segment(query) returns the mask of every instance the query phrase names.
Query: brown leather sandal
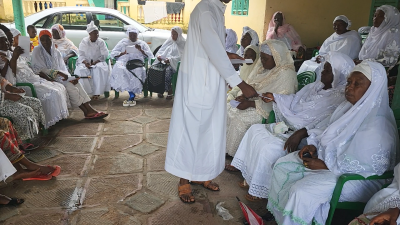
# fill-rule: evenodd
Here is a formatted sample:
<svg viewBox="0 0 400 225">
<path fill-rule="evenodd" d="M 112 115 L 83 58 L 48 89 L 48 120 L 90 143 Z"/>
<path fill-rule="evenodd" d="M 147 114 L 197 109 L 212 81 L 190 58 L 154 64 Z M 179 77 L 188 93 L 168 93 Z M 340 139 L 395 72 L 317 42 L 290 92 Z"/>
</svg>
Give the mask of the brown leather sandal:
<svg viewBox="0 0 400 225">
<path fill-rule="evenodd" d="M 191 204 L 195 202 L 194 196 L 193 196 L 190 184 L 187 184 L 183 185 L 178 185 L 178 189 L 179 195 L 178 193 L 180 200 L 184 203 Z M 185 195 L 189 195 L 190 202 L 189 200 L 188 202 L 183 199 L 183 195 L 184 197 Z M 192 200 L 193 198 L 193 202 Z"/>
<path fill-rule="evenodd" d="M 229 164 L 226 164 L 225 166 L 225 170 L 231 172 L 239 172 L 239 170 L 233 166 Z"/>
<path fill-rule="evenodd" d="M 191 183 L 201 185 L 205 188 L 212 191 L 220 191 L 219 186 L 219 185 L 211 181 L 207 181 L 203 182 L 204 181 L 191 181 Z M 218 188 L 217 190 L 213 189 L 213 187 L 217 187 Z"/>
<path fill-rule="evenodd" d="M 249 186 L 246 181 L 247 180 L 244 180 L 238 183 L 238 185 L 242 188 L 249 188 Z"/>
<path fill-rule="evenodd" d="M 245 198 L 249 201 L 255 202 L 263 200 L 263 198 L 253 196 L 249 194 L 247 194 L 246 193 Z"/>
</svg>

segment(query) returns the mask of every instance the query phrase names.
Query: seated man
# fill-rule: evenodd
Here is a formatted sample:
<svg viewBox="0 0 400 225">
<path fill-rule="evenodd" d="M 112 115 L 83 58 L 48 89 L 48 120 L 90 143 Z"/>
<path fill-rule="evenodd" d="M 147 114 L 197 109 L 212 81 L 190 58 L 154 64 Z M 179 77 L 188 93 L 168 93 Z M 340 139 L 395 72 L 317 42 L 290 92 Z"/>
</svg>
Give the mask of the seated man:
<svg viewBox="0 0 400 225">
<path fill-rule="evenodd" d="M 133 28 L 129 28 L 126 32 L 129 38 L 125 38 L 118 42 L 118 44 L 114 48 L 111 53 L 111 57 L 117 60 L 117 61 L 113 68 L 111 75 L 110 83 L 112 88 L 117 91 L 128 91 L 130 95 L 130 99 L 123 102 L 123 106 L 132 106 L 136 105 L 135 94 L 141 93 L 143 88 L 143 84 L 146 79 L 146 70 L 144 66 L 139 66 L 129 71 L 126 66 L 128 61 L 134 60 L 138 60 L 144 64 L 146 58 L 150 59 L 155 57 L 154 56 L 146 42 L 138 39 L 139 30 Z M 128 47 L 130 49 L 131 53 L 126 52 Z"/>
<path fill-rule="evenodd" d="M 42 30 L 39 35 L 39 46 L 34 49 L 32 53 L 32 67 L 35 73 L 40 75 L 43 78 L 50 81 L 56 81 L 64 85 L 67 91 L 72 107 L 78 107 L 82 110 L 84 114 L 86 119 L 100 119 L 109 115 L 98 111 L 92 108 L 90 104 L 90 98 L 84 90 L 79 82 L 78 83 L 79 78 L 75 79 L 69 74 L 66 67 L 60 52 L 55 48 L 53 43 L 51 39 L 52 35 L 48 30 Z"/>
<path fill-rule="evenodd" d="M 81 42 L 79 46 L 79 57 L 77 63 L 76 68 L 74 73 L 79 76 L 83 76 L 86 77 L 91 76 L 91 79 L 80 79 L 79 81 L 82 85 L 85 90 L 88 94 L 93 96 L 92 100 L 93 99 L 98 99 L 100 95 L 111 90 L 109 78 L 110 80 L 111 65 L 108 65 L 105 61 L 108 55 L 108 49 L 104 40 L 99 37 L 99 32 L 97 26 L 94 25 L 93 21 L 87 25 L 87 31 L 89 34 L 89 36 L 84 38 Z"/>
</svg>

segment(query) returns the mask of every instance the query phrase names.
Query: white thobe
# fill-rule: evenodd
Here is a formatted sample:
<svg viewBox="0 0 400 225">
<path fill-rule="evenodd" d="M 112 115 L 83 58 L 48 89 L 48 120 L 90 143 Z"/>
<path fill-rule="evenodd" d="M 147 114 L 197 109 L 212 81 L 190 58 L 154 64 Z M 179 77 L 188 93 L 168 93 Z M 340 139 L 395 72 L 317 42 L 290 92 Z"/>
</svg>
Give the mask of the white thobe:
<svg viewBox="0 0 400 225">
<path fill-rule="evenodd" d="M 86 92 L 90 95 L 100 95 L 106 92 L 111 90 L 110 83 L 111 65 L 106 63 L 105 61 L 108 55 L 108 50 L 106 44 L 103 40 L 99 38 L 94 42 L 90 41 L 90 37 L 85 37 L 81 42 L 79 46 L 79 55 L 77 65 L 75 70 L 75 74 L 81 77 L 91 76 L 91 79 L 80 79 L 79 81 Z M 83 61 L 87 61 L 89 63 L 97 61 L 97 60 L 101 61 L 90 69 L 87 68 Z"/>
<path fill-rule="evenodd" d="M 242 81 L 231 64 L 225 50 L 225 37 L 224 14 L 226 7 L 220 0 L 202 0 L 194 9 L 190 18 L 188 36 L 178 76 L 177 86 L 170 126 L 169 133 L 165 166 L 166 171 L 176 176 L 193 181 L 207 181 L 215 178 L 223 171 L 225 159 L 226 135 L 226 81 L 234 88 Z"/>
</svg>

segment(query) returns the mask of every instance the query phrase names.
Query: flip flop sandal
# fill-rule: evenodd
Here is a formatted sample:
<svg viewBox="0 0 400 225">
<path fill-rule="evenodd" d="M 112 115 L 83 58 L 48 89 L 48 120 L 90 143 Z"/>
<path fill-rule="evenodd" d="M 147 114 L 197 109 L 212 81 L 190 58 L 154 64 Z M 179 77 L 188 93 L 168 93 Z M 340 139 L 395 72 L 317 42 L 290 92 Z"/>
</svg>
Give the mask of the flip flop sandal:
<svg viewBox="0 0 400 225">
<path fill-rule="evenodd" d="M 30 143 L 25 143 L 27 144 L 22 145 L 24 151 L 31 151 L 36 149 L 40 146 L 36 146 Z"/>
<path fill-rule="evenodd" d="M 37 175 L 39 176 L 28 178 L 21 179 L 24 181 L 35 180 L 44 181 L 52 179 L 52 176 L 50 175 Z"/>
<path fill-rule="evenodd" d="M 188 195 L 189 193 L 192 197 L 193 196 L 190 184 L 187 184 L 183 185 L 178 185 L 178 193 L 179 197 L 182 202 L 187 204 L 191 204 L 195 203 L 195 201 L 191 201 L 187 202 L 182 199 L 183 195 Z"/>
<path fill-rule="evenodd" d="M 0 207 L 15 206 L 17 206 L 23 203 L 24 203 L 24 199 L 15 198 L 11 198 L 7 204 L 1 204 Z"/>
<path fill-rule="evenodd" d="M 226 164 L 224 169 L 229 172 L 238 172 L 241 170 L 239 170 L 233 166 L 229 164 Z"/>
<path fill-rule="evenodd" d="M 131 101 L 131 102 L 129 106 L 132 106 L 130 107 L 135 106 L 136 106 L 136 101 Z"/>
<path fill-rule="evenodd" d="M 173 99 L 173 95 L 174 96 L 172 93 L 171 95 L 167 95 L 166 99 L 169 100 Z"/>
<path fill-rule="evenodd" d="M 249 188 L 249 186 L 246 181 L 247 180 L 244 180 L 238 183 L 238 185 L 242 188 Z"/>
<path fill-rule="evenodd" d="M 61 170 L 61 167 L 56 165 L 57 166 L 51 167 L 53 166 L 49 166 L 47 167 L 52 168 L 55 170 L 48 175 L 51 175 L 52 177 L 56 177 L 60 174 Z"/>
<path fill-rule="evenodd" d="M 249 194 L 247 194 L 246 193 L 245 198 L 249 201 L 255 202 L 263 200 L 263 198 L 253 196 Z"/>
<path fill-rule="evenodd" d="M 108 114 L 101 112 L 99 112 L 94 115 L 95 116 L 89 117 L 85 117 L 85 119 L 100 119 L 104 118 L 108 116 Z"/>
<path fill-rule="evenodd" d="M 189 183 L 201 185 L 205 188 L 212 191 L 220 191 L 220 190 L 219 186 L 216 186 L 215 182 L 214 185 L 215 186 L 219 189 L 215 190 L 214 189 L 210 187 L 210 184 L 214 183 L 211 181 L 204 181 L 206 182 L 198 181 L 192 181 Z"/>
</svg>

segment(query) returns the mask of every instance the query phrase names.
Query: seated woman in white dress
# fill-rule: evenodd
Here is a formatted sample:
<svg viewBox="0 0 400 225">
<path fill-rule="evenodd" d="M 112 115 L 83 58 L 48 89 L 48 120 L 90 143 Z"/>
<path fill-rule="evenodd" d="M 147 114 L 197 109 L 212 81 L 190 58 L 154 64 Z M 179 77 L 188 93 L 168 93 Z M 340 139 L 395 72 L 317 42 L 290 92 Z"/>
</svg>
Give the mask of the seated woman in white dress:
<svg viewBox="0 0 400 225">
<path fill-rule="evenodd" d="M 376 9 L 376 11 L 374 15 L 373 24 L 365 42 L 362 47 L 358 57 L 359 60 L 355 63 L 359 63 L 363 60 L 368 60 L 375 61 L 380 63 L 386 67 L 393 67 L 397 63 L 400 53 L 400 38 L 399 25 L 400 21 L 398 9 L 392 6 L 386 5 L 382 5 Z"/>
<path fill-rule="evenodd" d="M 66 33 L 63 26 L 59 24 L 54 24 L 51 28 L 53 41 L 55 46 L 60 52 L 62 56 L 65 63 L 66 64 L 68 63 L 68 59 L 75 56 L 78 56 L 78 49 L 71 40 L 70 40 L 66 37 Z"/>
<path fill-rule="evenodd" d="M 276 40 L 267 40 L 262 43 L 260 47 L 260 59 L 256 66 L 247 79 L 246 82 L 254 88 L 259 93 L 271 92 L 281 94 L 292 94 L 296 92 L 298 83 L 295 70 L 294 69 L 293 60 L 287 47 L 282 41 Z M 240 143 L 240 142 L 248 128 L 254 124 L 261 123 L 263 118 L 267 118 L 272 109 L 272 103 L 265 103 L 258 97 L 253 99 L 249 99 L 244 98 L 241 91 L 234 91 L 233 93 L 236 100 L 241 103 L 235 108 L 228 102 L 227 118 L 227 141 L 226 150 L 227 154 L 234 156 Z"/>
<path fill-rule="evenodd" d="M 237 54 L 242 57 L 244 56 L 244 49 L 249 45 L 259 46 L 259 38 L 257 32 L 247 26 L 246 26 L 244 27 L 243 28 L 243 32 L 241 38 L 241 45 L 236 53 Z"/>
<path fill-rule="evenodd" d="M 353 220 L 349 225 L 362 225 L 366 224 L 377 225 L 395 225 L 400 224 L 400 216 L 399 218 L 400 210 L 400 164 L 396 164 L 398 165 L 394 169 L 394 178 L 392 183 L 388 187 L 381 190 L 374 195 L 368 202 L 364 210 L 364 214 Z"/>
<path fill-rule="evenodd" d="M 252 125 L 243 138 L 231 164 L 226 166 L 226 170 L 231 171 L 236 171 L 240 170 L 245 180 L 239 186 L 249 186 L 248 193 L 245 198 L 251 201 L 267 198 L 272 172 L 272 168 L 274 164 L 279 158 L 284 156 L 289 152 L 296 151 L 301 141 L 308 136 L 307 131 L 316 127 L 326 126 L 325 119 L 331 116 L 333 112 L 345 99 L 344 93 L 347 76 L 353 68 L 354 64 L 352 59 L 346 55 L 336 52 L 330 52 L 326 57 L 327 61 L 323 64 L 324 68 L 321 76 L 321 80 L 307 85 L 295 94 L 289 95 L 284 95 L 267 93 L 263 94 L 271 100 L 263 99 L 266 101 L 272 101 L 277 123 L 269 124 L 258 124 Z"/>
<path fill-rule="evenodd" d="M 150 48 L 147 43 L 139 39 L 138 38 L 139 31 L 134 28 L 128 28 L 126 33 L 129 38 L 125 38 L 118 42 L 118 43 L 114 48 L 111 53 L 111 57 L 117 60 L 115 64 L 111 73 L 110 84 L 113 89 L 120 92 L 124 91 L 128 91 L 130 96 L 129 100 L 125 100 L 123 103 L 123 106 L 132 106 L 136 105 L 135 97 L 137 93 L 141 93 L 143 88 L 143 84 L 146 79 L 146 71 L 145 67 L 138 67 L 130 71 L 126 67 L 127 62 L 135 59 L 139 60 L 144 64 L 146 58 L 150 59 L 155 57 L 154 56 Z M 132 50 L 131 54 L 126 51 L 128 46 L 131 52 Z"/>
<path fill-rule="evenodd" d="M 226 29 L 226 37 L 225 48 L 227 52 L 231 53 L 235 53 L 239 50 L 238 49 L 237 43 L 238 39 L 237 35 L 235 31 L 231 29 Z"/>
<path fill-rule="evenodd" d="M 67 102 L 67 93 L 65 88 L 62 84 L 55 82 L 51 82 L 46 80 L 35 74 L 29 65 L 29 60 L 25 57 L 21 56 L 24 50 L 20 47 L 18 47 L 18 39 L 14 39 L 14 43 L 15 47 L 14 52 L 8 51 L 6 54 L 9 56 L 6 58 L 10 61 L 10 65 L 7 74 L 10 73 L 10 77 L 11 76 L 15 77 L 15 82 L 13 85 L 16 83 L 31 83 L 34 87 L 38 98 L 42 104 L 43 110 L 45 115 L 46 121 L 43 125 L 46 129 L 63 119 L 68 117 L 69 113 L 68 108 L 69 99 Z M 14 36 L 14 38 L 19 36 L 20 32 L 17 30 L 11 30 Z M 32 96 L 31 89 L 24 89 L 27 91 L 27 95 Z M 0 69 L 4 69 L 2 65 L 0 65 Z"/>
<path fill-rule="evenodd" d="M 281 158 L 275 163 L 268 195 L 268 210 L 272 212 L 278 224 L 317 224 L 325 224 L 329 211 L 331 197 L 338 179 L 344 173 L 358 174 L 364 177 L 375 175 L 380 175 L 394 167 L 398 143 L 398 135 L 397 128 L 393 113 L 388 104 L 387 81 L 385 69 L 380 63 L 366 61 L 354 67 L 349 76 L 345 92 L 346 101 L 339 105 L 330 118 L 328 127 L 324 130 L 316 128 L 308 131 L 307 145 L 300 151 L 296 151 Z M 382 187 L 383 181 L 350 181 L 345 184 L 339 201 L 365 202 Z"/>
<path fill-rule="evenodd" d="M 171 37 L 167 39 L 159 50 L 156 55 L 156 59 L 153 64 L 155 64 L 163 62 L 170 65 L 166 68 L 165 81 L 165 90 L 168 94 L 166 99 L 172 99 L 173 94 L 172 93 L 172 85 L 171 87 L 172 75 L 177 71 L 177 67 L 183 53 L 185 46 L 186 41 L 182 34 L 183 32 L 181 28 L 176 26 L 171 29 Z M 158 97 L 162 98 L 164 94 L 158 94 Z"/>
<path fill-rule="evenodd" d="M 283 41 L 288 47 L 288 49 L 294 51 L 298 52 L 302 55 L 304 54 L 305 50 L 305 46 L 302 44 L 301 39 L 299 35 L 296 31 L 293 26 L 287 23 L 286 22 L 284 15 L 282 12 L 278 11 L 279 12 L 275 12 L 269 24 L 268 31 L 267 30 L 266 40 L 271 39 L 275 39 Z"/>
<path fill-rule="evenodd" d="M 315 71 L 318 67 L 322 57 L 326 54 L 331 51 L 335 51 L 343 53 L 349 56 L 350 58 L 355 59 L 357 58 L 361 48 L 361 38 L 357 31 L 353 30 L 349 30 L 351 25 L 351 21 L 344 15 L 340 15 L 335 18 L 333 22 L 333 28 L 335 31 L 332 35 L 325 40 L 319 50 L 319 55 L 311 59 L 304 62 L 299 69 L 298 74 L 302 73 L 306 71 Z"/>
<path fill-rule="evenodd" d="M 245 52 L 243 58 L 246 59 L 252 59 L 254 63 L 248 63 L 244 64 L 240 67 L 239 76 L 240 76 L 242 80 L 246 81 L 248 77 L 253 70 L 256 66 L 259 60 L 260 56 L 260 50 L 258 46 L 250 45 L 246 47 Z M 232 100 L 236 99 L 237 95 L 241 90 L 241 89 L 237 87 L 233 87 L 228 93 L 227 101 L 228 103 Z"/>
<path fill-rule="evenodd" d="M 79 55 L 75 71 L 74 73 L 79 76 L 87 77 L 92 76 L 88 79 L 80 79 L 79 81 L 88 95 L 92 95 L 94 99 L 98 99 L 100 95 L 111 90 L 110 83 L 109 78 L 110 80 L 111 66 L 105 61 L 107 58 L 109 53 L 105 41 L 99 37 L 99 32 L 97 27 L 93 21 L 87 25 L 87 31 L 90 36 L 83 38 L 79 46 Z"/>
<path fill-rule="evenodd" d="M 42 30 L 39 34 L 39 46 L 35 47 L 32 53 L 31 64 L 33 71 L 41 77 L 49 81 L 55 81 L 61 83 L 66 89 L 72 107 L 79 107 L 83 112 L 86 119 L 99 119 L 108 116 L 108 114 L 95 110 L 90 104 L 90 98 L 84 90 L 79 82 L 78 83 L 79 78 L 71 77 L 67 69 L 60 52 L 55 48 L 51 38 L 51 33 L 47 30 Z"/>
</svg>

